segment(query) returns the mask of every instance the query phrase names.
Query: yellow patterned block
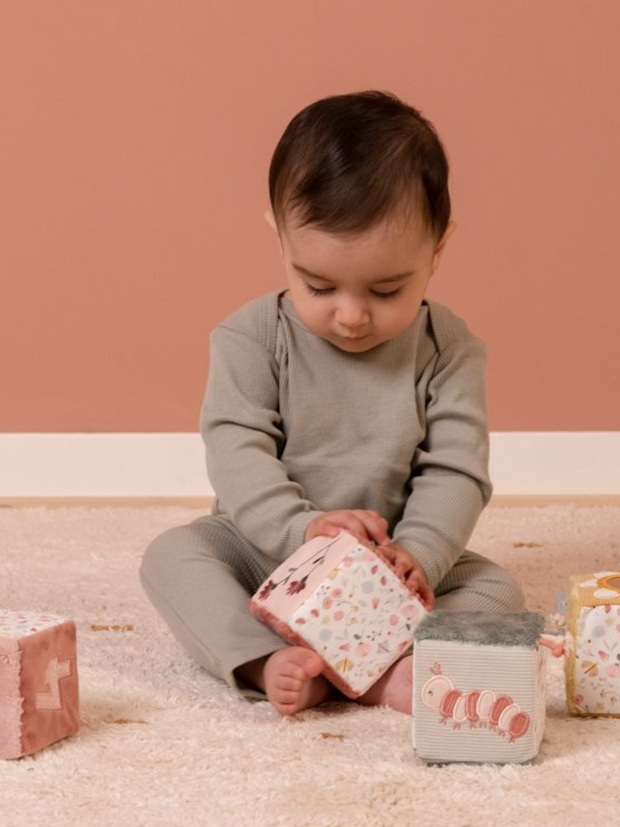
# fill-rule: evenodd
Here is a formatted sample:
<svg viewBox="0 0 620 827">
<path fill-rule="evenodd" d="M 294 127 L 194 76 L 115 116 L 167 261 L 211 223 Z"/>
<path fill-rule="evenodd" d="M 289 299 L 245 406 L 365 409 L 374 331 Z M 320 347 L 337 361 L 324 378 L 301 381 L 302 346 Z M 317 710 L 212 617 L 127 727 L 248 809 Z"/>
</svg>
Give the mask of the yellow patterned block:
<svg viewBox="0 0 620 827">
<path fill-rule="evenodd" d="M 571 714 L 579 716 L 591 716 L 595 715 L 620 717 L 620 572 L 602 571 L 595 573 L 571 577 L 568 603 L 567 626 L 569 647 L 566 662 L 566 691 L 568 708 Z"/>
</svg>

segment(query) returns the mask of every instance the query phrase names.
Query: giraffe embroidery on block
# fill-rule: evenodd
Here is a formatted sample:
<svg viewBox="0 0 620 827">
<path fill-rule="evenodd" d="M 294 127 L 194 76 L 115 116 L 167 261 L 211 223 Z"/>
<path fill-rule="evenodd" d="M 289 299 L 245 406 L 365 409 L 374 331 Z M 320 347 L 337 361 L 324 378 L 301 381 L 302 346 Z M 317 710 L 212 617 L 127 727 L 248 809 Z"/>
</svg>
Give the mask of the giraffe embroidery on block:
<svg viewBox="0 0 620 827">
<path fill-rule="evenodd" d="M 61 695 L 60 690 L 60 681 L 64 678 L 71 677 L 71 664 L 70 660 L 60 662 L 58 657 L 53 657 L 49 662 L 45 674 L 45 681 L 50 691 L 43 693 L 37 693 L 36 700 L 36 709 L 62 709 Z"/>
<path fill-rule="evenodd" d="M 0 759 L 13 759 L 32 754 L 62 739 L 75 735 L 79 730 L 79 693 L 76 624 L 68 619 L 43 613 L 0 609 Z"/>
</svg>

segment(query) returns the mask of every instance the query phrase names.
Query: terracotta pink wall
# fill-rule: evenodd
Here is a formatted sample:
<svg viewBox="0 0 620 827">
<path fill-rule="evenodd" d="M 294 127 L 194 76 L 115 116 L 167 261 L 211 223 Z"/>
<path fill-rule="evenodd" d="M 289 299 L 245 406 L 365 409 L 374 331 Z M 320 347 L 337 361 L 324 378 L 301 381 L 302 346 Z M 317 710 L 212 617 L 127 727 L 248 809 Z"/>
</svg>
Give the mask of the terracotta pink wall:
<svg viewBox="0 0 620 827">
<path fill-rule="evenodd" d="M 289 119 L 308 102 L 325 95 L 369 88 L 390 89 L 422 109 L 437 124 L 450 152 L 457 230 L 432 290 L 432 297 L 451 304 L 490 345 L 490 422 L 493 430 L 619 430 L 620 424 L 619 334 L 620 190 L 620 4 L 613 0 L 364 0 L 221 2 L 174 0 L 30 1 L 0 5 L 0 373 L 3 377 L 0 432 L 194 431 L 208 367 L 208 329 L 241 302 L 282 284 L 277 246 L 262 214 L 267 205 L 267 169 L 272 149 Z"/>
</svg>

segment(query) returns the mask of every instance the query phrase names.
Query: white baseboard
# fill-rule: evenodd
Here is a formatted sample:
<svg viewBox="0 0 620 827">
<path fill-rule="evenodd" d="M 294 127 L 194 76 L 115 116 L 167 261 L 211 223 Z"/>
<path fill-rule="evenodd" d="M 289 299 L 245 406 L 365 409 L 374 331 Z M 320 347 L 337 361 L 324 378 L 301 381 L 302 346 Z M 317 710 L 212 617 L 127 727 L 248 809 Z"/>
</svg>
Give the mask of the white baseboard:
<svg viewBox="0 0 620 827">
<path fill-rule="evenodd" d="M 549 495 L 553 496 L 600 495 L 620 495 L 620 431 L 614 432 L 495 432 L 491 434 L 491 458 L 490 469 L 495 495 Z"/>
<path fill-rule="evenodd" d="M 189 433 L 130 433 L 58 434 L 0 434 L 0 497 L 183 497 L 212 496 L 213 492 L 206 473 L 204 446 L 199 435 Z"/>
<path fill-rule="evenodd" d="M 0 434 L 0 497 L 209 497 L 214 493 L 208 479 L 200 435 L 191 433 L 143 434 L 107 434 Z M 504 496 L 620 495 L 620 432 L 496 432 L 491 434 L 491 471 L 495 495 Z"/>
</svg>

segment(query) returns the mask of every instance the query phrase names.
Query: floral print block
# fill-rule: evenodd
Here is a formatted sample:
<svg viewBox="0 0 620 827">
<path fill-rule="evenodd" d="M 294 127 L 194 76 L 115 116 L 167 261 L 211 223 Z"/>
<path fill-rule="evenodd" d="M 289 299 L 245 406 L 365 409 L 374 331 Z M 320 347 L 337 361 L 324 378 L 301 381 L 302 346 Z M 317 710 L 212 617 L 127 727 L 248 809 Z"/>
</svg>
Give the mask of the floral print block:
<svg viewBox="0 0 620 827">
<path fill-rule="evenodd" d="M 566 691 L 568 708 L 571 714 L 579 716 L 598 715 L 620 717 L 620 572 L 601 571 L 593 574 L 572 577 L 568 605 L 567 630 L 569 643 L 566 664 Z"/>
<path fill-rule="evenodd" d="M 76 734 L 79 728 L 79 699 L 76 652 L 76 631 L 74 622 L 52 615 L 0 610 L 0 758 L 11 759 L 31 754 L 62 738 Z"/>
<path fill-rule="evenodd" d="M 277 569 L 252 598 L 250 605 L 253 614 L 270 626 L 288 642 L 310 648 L 317 652 L 326 663 L 325 676 L 348 697 L 354 698 L 364 693 L 412 645 L 414 630 L 426 612 L 422 604 L 377 550 L 364 546 L 346 532 L 341 532 L 336 538 L 318 537 L 303 545 Z"/>
</svg>

